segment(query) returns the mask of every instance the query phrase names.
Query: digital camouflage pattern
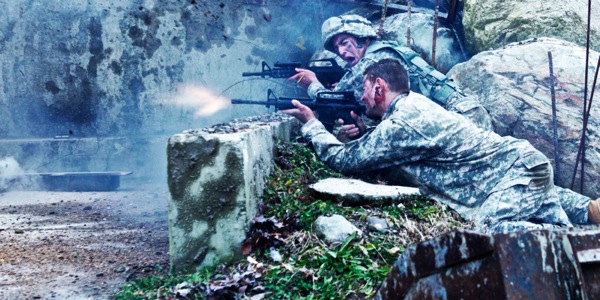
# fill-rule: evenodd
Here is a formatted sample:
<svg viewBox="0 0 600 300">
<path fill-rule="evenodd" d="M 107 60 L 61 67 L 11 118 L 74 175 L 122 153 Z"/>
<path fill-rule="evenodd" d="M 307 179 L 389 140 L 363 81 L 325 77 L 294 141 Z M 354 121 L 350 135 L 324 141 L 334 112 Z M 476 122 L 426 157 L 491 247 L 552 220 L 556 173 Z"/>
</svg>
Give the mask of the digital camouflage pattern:
<svg viewBox="0 0 600 300">
<path fill-rule="evenodd" d="M 341 33 L 345 33 L 353 35 L 358 38 L 377 38 L 377 34 L 373 27 L 371 22 L 365 18 L 359 15 L 352 14 L 350 15 L 345 15 L 328 18 L 322 25 L 322 36 L 323 46 L 327 51 L 336 52 L 331 42 L 333 37 Z"/>
<path fill-rule="evenodd" d="M 482 129 L 493 131 L 491 119 L 487 111 L 478 100 L 471 96 L 467 96 L 460 91 L 450 79 L 429 65 L 415 52 L 409 48 L 400 46 L 392 42 L 372 41 L 366 50 L 364 57 L 353 67 L 348 70 L 332 91 L 354 91 L 356 99 L 361 99 L 363 92 L 362 86 L 363 80 L 363 74 L 367 67 L 381 59 L 390 58 L 398 60 L 409 73 L 411 90 L 426 96 L 446 109 L 464 115 Z M 308 88 L 308 93 L 311 98 L 315 98 L 318 92 L 329 91 L 320 82 L 314 82 Z"/>
<path fill-rule="evenodd" d="M 495 232 L 505 232 L 528 229 L 542 229 L 572 226 L 571 222 L 579 224 L 587 224 L 587 205 L 591 199 L 571 191 L 555 187 L 552 181 L 553 173 L 548 159 L 526 141 L 508 137 L 502 137 L 493 132 L 482 130 L 462 116 L 445 110 L 422 95 L 411 92 L 397 97 L 388 108 L 379 125 L 369 130 L 362 138 L 342 144 L 332 134 L 328 133 L 318 120 L 311 120 L 302 127 L 303 136 L 311 142 L 319 158 L 336 171 L 358 175 L 368 172 L 383 171 L 384 179 L 389 183 L 408 182 L 418 186 L 423 194 L 447 205 L 458 212 L 465 219 L 474 221 L 482 231 Z"/>
</svg>

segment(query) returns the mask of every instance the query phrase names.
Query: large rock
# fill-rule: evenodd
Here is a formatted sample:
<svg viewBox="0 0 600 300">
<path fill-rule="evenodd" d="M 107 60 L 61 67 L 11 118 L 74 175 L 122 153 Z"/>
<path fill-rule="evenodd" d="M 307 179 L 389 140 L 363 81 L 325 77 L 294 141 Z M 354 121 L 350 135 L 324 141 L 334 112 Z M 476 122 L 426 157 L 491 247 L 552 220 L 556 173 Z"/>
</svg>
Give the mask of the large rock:
<svg viewBox="0 0 600 300">
<path fill-rule="evenodd" d="M 262 196 L 266 179 L 272 168 L 275 139 L 289 140 L 292 126 L 296 122 L 286 117 L 283 121 L 257 122 L 224 126 L 226 130 L 210 134 L 204 131 L 190 130 L 170 137 L 167 149 L 168 159 L 168 181 L 171 197 L 169 204 L 169 226 L 171 270 L 177 272 L 181 271 L 192 272 L 202 266 L 213 265 L 220 262 L 228 262 L 241 256 L 241 244 L 257 211 L 257 202 Z"/>
<path fill-rule="evenodd" d="M 436 50 L 435 68 L 444 73 L 445 73 L 455 65 L 466 60 L 468 55 L 463 51 L 463 47 L 457 39 L 453 30 L 440 21 L 436 33 Z M 410 21 L 411 37 L 411 48 L 420 54 L 428 63 L 432 62 L 434 16 L 430 14 L 420 13 L 412 13 Z M 409 21 L 407 13 L 399 13 L 385 18 L 383 39 L 396 41 L 403 46 L 407 46 L 407 32 Z M 379 23 L 374 28 L 379 29 Z"/>
<path fill-rule="evenodd" d="M 588 7 L 588 0 L 559 1 L 555 0 L 535 0 L 531 1 L 513 0 L 464 0 L 464 8 L 463 23 L 467 48 L 474 54 L 488 50 L 496 49 L 512 42 L 517 42 L 535 37 L 553 37 L 573 42 L 581 46 L 586 46 L 586 35 Z M 600 6 L 600 0 L 593 0 L 592 5 L 591 30 L 592 49 L 598 50 L 600 45 L 598 41 L 600 37 L 600 10 L 596 9 Z"/>
<path fill-rule="evenodd" d="M 545 38 L 511 44 L 500 50 L 482 52 L 467 62 L 456 66 L 447 74 L 452 78 L 468 93 L 478 96 L 491 115 L 496 132 L 502 135 L 508 135 L 528 140 L 548 157 L 554 161 L 553 127 L 548 52 L 552 51 L 555 80 L 557 114 L 559 166 L 558 184 L 566 187 L 570 186 L 583 125 L 582 108 L 584 103 L 585 49 L 574 44 L 556 39 Z M 596 116 L 600 115 L 598 99 L 593 102 L 587 133 L 587 146 L 585 168 L 585 187 L 584 194 L 594 197 L 600 196 L 600 188 L 597 184 L 600 180 L 600 148 L 598 131 L 600 123 Z M 590 97 L 595 68 L 590 65 L 588 97 Z M 599 53 L 592 51 L 590 55 L 590 64 L 595 64 Z"/>
</svg>

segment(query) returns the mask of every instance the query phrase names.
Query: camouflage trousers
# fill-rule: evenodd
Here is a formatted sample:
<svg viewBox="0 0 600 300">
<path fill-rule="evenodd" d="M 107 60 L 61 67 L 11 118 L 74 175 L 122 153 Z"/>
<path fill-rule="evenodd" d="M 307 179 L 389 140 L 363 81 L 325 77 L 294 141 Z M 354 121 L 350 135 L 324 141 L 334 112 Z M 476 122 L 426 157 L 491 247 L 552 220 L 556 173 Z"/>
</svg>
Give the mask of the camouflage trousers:
<svg viewBox="0 0 600 300">
<path fill-rule="evenodd" d="M 556 187 L 553 183 L 553 169 L 548 163 L 531 168 L 527 168 L 521 161 L 517 161 L 506 175 L 515 178 L 519 177 L 529 181 L 528 185 L 522 184 L 516 185 L 495 192 L 489 195 L 481 207 L 474 216 L 473 220 L 482 232 L 503 233 L 520 230 L 548 229 L 572 227 L 572 223 L 579 224 L 587 224 L 588 212 L 588 205 L 591 199 L 587 197 L 567 189 Z"/>
</svg>

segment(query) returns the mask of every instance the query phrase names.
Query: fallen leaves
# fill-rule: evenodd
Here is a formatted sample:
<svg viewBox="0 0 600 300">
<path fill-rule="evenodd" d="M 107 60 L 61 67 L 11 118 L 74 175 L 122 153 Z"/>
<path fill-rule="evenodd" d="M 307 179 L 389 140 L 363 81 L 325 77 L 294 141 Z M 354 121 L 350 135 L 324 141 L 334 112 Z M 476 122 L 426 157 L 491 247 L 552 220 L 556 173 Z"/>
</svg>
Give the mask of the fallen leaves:
<svg viewBox="0 0 600 300">
<path fill-rule="evenodd" d="M 257 278 L 261 277 L 264 271 L 262 264 L 257 261 L 252 257 L 248 256 L 247 259 L 248 264 L 245 265 L 245 269 L 241 269 L 241 264 L 236 268 L 228 268 L 221 266 L 219 275 L 215 275 L 215 278 L 209 282 L 193 282 L 185 281 L 168 290 L 162 288 L 159 294 L 159 298 L 168 298 L 207 299 L 253 299 L 257 300 L 262 299 L 268 295 L 264 287 L 257 282 Z"/>
<path fill-rule="evenodd" d="M 296 228 L 296 219 L 292 217 L 288 217 L 283 220 L 283 222 L 278 221 L 275 217 L 266 218 L 262 215 L 254 218 L 251 225 L 251 230 L 250 237 L 245 240 L 242 244 L 242 254 L 246 256 L 255 251 L 260 249 L 264 250 L 272 247 L 276 247 L 282 244 L 286 238 L 290 236 Z"/>
</svg>

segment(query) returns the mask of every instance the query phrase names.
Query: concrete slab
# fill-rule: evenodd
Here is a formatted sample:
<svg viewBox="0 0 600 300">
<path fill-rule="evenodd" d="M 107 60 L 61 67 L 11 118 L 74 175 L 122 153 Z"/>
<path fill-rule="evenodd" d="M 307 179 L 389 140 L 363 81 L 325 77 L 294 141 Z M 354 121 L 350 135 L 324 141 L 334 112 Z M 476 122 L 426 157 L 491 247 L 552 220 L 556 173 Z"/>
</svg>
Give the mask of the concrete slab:
<svg viewBox="0 0 600 300">
<path fill-rule="evenodd" d="M 312 192 L 320 196 L 335 200 L 345 205 L 384 205 L 392 203 L 401 196 L 412 195 L 419 195 L 420 193 L 418 188 L 367 183 L 356 179 L 336 178 L 327 178 L 309 186 Z"/>
</svg>

